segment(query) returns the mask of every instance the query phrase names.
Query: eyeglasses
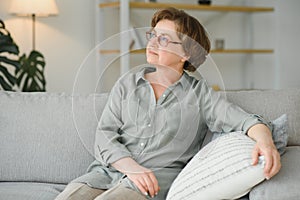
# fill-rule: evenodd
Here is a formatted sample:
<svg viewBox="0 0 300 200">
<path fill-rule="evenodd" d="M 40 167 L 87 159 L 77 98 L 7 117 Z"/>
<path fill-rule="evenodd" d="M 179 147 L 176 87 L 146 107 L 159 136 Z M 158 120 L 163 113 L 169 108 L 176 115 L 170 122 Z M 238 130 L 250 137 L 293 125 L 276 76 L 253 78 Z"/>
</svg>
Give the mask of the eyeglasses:
<svg viewBox="0 0 300 200">
<path fill-rule="evenodd" d="M 158 43 L 159 45 L 163 47 L 167 47 L 169 43 L 176 44 L 183 44 L 180 42 L 170 41 L 169 38 L 163 35 L 158 35 L 153 31 L 150 31 L 146 32 L 146 37 L 149 42 L 152 39 L 157 37 Z"/>
</svg>

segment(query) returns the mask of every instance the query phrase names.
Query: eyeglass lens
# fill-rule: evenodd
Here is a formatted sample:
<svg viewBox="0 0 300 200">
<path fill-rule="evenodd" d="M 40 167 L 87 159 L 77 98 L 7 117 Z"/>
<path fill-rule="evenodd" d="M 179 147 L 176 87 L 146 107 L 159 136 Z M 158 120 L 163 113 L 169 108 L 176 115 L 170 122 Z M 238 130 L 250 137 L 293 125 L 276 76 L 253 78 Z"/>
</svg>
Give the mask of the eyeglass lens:
<svg viewBox="0 0 300 200">
<path fill-rule="evenodd" d="M 149 41 L 154 38 L 157 37 L 158 41 L 158 43 L 162 46 L 166 47 L 170 42 L 168 38 L 162 35 L 157 36 L 156 33 L 152 32 L 146 32 L 146 37 L 148 41 Z"/>
</svg>

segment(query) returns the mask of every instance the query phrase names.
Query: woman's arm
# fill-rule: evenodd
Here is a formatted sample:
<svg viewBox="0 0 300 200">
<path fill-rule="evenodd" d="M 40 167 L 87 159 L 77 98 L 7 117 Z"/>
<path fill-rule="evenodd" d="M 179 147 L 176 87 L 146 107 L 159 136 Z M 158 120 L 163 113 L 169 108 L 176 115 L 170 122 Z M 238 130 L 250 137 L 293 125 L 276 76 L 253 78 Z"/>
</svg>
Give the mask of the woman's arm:
<svg viewBox="0 0 300 200">
<path fill-rule="evenodd" d="M 121 107 L 122 98 L 122 94 L 119 82 L 117 82 L 114 86 L 111 91 L 105 107 L 102 114 L 97 127 L 95 138 L 95 156 L 97 160 L 101 162 L 102 165 L 107 166 L 116 161 L 124 157 L 132 157 L 131 152 L 127 149 L 125 145 L 120 142 L 121 136 L 120 132 L 120 128 L 123 125 L 121 112 L 122 106 Z"/>
<path fill-rule="evenodd" d="M 272 134 L 270 130 L 266 125 L 262 124 L 257 124 L 253 126 L 248 130 L 248 136 L 256 141 L 256 144 L 252 154 L 253 161 L 253 165 L 256 165 L 258 162 L 258 158 L 261 154 L 265 157 L 266 163 L 264 170 L 265 175 L 267 179 L 269 179 L 279 172 L 279 171 L 281 167 L 280 156 L 275 146 L 272 138 Z"/>
<path fill-rule="evenodd" d="M 246 112 L 239 107 L 227 101 L 224 93 L 217 93 L 207 86 L 205 82 L 202 85 L 201 92 L 203 92 L 202 98 L 200 102 L 202 106 L 200 105 L 202 109 L 203 115 L 209 128 L 213 132 L 223 132 L 242 131 L 257 142 L 253 151 L 253 165 L 257 164 L 259 155 L 264 155 L 266 162 L 265 169 L 265 175 L 267 179 L 268 179 L 275 175 L 279 170 L 281 166 L 280 161 L 280 157 L 272 139 L 272 134 L 268 126 L 268 122 L 261 117 L 257 115 L 250 114 Z"/>
<path fill-rule="evenodd" d="M 95 140 L 95 153 L 96 159 L 106 166 L 110 165 L 127 176 L 140 190 L 143 194 L 148 195 L 148 194 L 152 197 L 158 193 L 159 189 L 158 182 L 153 172 L 150 170 L 138 164 L 135 160 L 131 158 L 131 153 L 123 143 L 121 142 L 122 138 L 120 133 L 120 129 L 123 125 L 122 116 L 122 90 L 118 82 L 117 82 L 112 89 L 106 105 L 103 112 L 97 128 Z"/>
</svg>

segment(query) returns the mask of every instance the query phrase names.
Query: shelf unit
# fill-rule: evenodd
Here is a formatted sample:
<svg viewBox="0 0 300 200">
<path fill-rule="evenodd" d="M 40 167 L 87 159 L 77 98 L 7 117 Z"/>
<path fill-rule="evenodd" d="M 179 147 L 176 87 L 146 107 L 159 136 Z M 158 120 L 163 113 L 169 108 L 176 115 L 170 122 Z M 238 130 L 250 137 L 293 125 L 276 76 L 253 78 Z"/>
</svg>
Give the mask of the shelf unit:
<svg viewBox="0 0 300 200">
<path fill-rule="evenodd" d="M 99 9 L 114 8 L 120 9 L 120 31 L 125 31 L 129 29 L 130 19 L 130 9 L 159 9 L 169 7 L 174 7 L 179 9 L 188 10 L 194 10 L 204 12 L 241 12 L 250 13 L 273 12 L 275 8 L 269 7 L 259 7 L 241 6 L 219 5 L 200 5 L 194 4 L 172 3 L 148 2 L 135 2 L 127 0 L 123 0 L 119 2 L 106 2 L 98 4 Z M 126 55 L 125 56 L 125 52 L 137 53 L 145 53 L 145 49 L 129 51 L 130 41 L 126 38 L 126 34 L 120 40 L 120 50 L 113 49 L 109 50 L 100 50 L 100 54 L 120 54 L 124 55 L 120 58 L 121 66 L 121 75 L 129 70 L 129 55 Z M 212 49 L 210 53 L 227 54 L 268 54 L 273 53 L 273 49 Z"/>
<path fill-rule="evenodd" d="M 206 5 L 201 5 L 174 3 L 169 3 L 149 2 L 128 2 L 130 8 L 149 9 L 159 9 L 169 7 L 175 7 L 179 9 L 191 10 L 208 11 L 232 12 L 273 12 L 275 8 L 267 7 L 250 7 L 236 6 Z M 120 7 L 121 3 L 119 2 L 108 2 L 106 3 L 100 3 L 99 6 L 101 8 L 113 7 L 117 8 Z"/>
</svg>

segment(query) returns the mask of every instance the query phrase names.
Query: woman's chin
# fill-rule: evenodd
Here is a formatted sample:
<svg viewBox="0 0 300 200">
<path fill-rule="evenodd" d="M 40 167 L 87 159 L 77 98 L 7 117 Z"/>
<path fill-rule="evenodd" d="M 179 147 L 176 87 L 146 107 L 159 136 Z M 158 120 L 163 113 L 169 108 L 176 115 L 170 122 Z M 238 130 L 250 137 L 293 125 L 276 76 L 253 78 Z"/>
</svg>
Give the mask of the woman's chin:
<svg viewBox="0 0 300 200">
<path fill-rule="evenodd" d="M 157 60 L 149 59 L 148 57 L 147 62 L 152 65 L 157 65 L 158 64 Z"/>
</svg>

